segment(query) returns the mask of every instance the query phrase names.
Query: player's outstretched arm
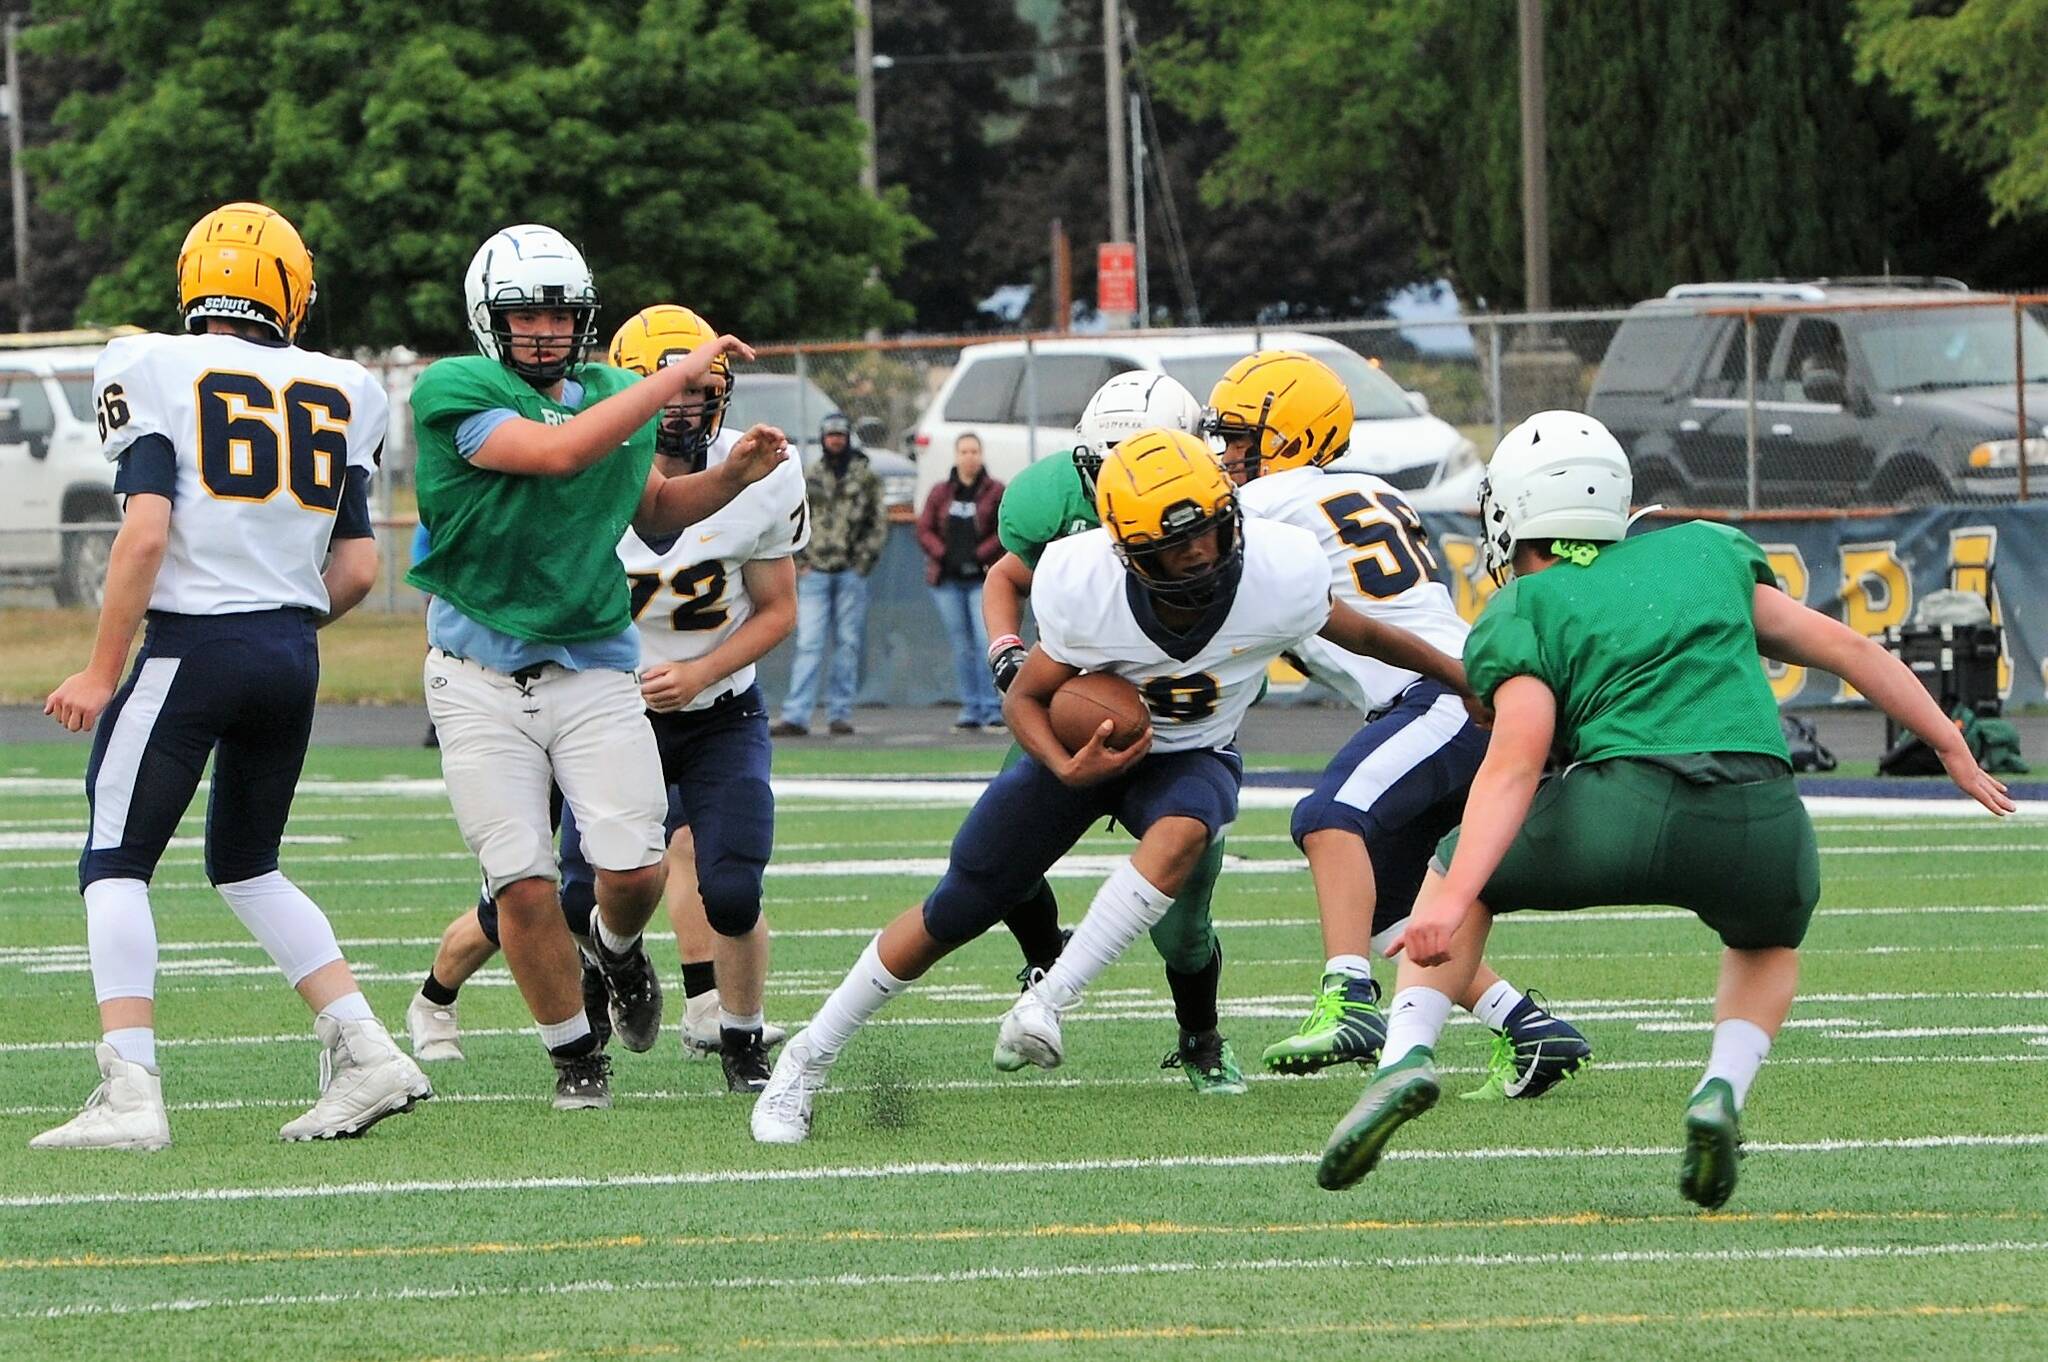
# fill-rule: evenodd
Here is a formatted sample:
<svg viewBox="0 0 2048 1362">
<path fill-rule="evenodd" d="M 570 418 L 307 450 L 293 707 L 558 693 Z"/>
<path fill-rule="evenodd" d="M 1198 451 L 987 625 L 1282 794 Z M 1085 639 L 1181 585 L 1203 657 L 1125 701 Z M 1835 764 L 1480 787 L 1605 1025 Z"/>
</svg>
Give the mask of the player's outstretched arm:
<svg viewBox="0 0 2048 1362">
<path fill-rule="evenodd" d="M 1150 750 L 1153 733 L 1149 726 L 1140 739 L 1124 749 L 1109 749 L 1105 741 L 1115 726 L 1107 718 L 1080 752 L 1069 754 L 1051 727 L 1049 708 L 1052 695 L 1068 680 L 1080 673 L 1078 669 L 1055 660 L 1039 648 L 1032 648 L 1004 698 L 1004 717 L 1019 745 L 1064 784 L 1078 788 L 1100 783 L 1126 771 Z"/>
<path fill-rule="evenodd" d="M 987 658 L 997 690 L 1007 692 L 1027 654 L 1019 635 L 1022 619 L 1022 603 L 1029 593 L 1034 571 L 1013 552 L 1004 554 L 989 570 L 985 578 L 982 599 L 985 629 L 990 641 Z"/>
<path fill-rule="evenodd" d="M 796 624 L 796 575 L 793 557 L 751 560 L 741 567 L 742 580 L 755 611 L 710 652 L 694 660 L 660 663 L 643 669 L 641 690 L 646 707 L 661 712 L 681 709 L 716 681 L 758 661 L 793 632 Z"/>
<path fill-rule="evenodd" d="M 1910 730 L 1939 755 L 1948 774 L 1958 788 L 1998 815 L 2013 812 L 2016 807 L 2003 783 L 1980 768 L 1960 732 L 1907 666 L 1877 643 L 1841 623 L 1795 601 L 1774 586 L 1758 584 L 1754 592 L 1753 618 L 1760 652 L 1774 660 L 1828 670 L 1848 682 L 1885 713 Z"/>
<path fill-rule="evenodd" d="M 700 382 L 720 356 L 733 353 L 751 361 L 755 352 L 735 337 L 726 334 L 691 351 L 684 359 L 664 367 L 584 410 L 559 426 L 523 419 L 507 420 L 490 433 L 471 460 L 473 465 L 505 473 L 535 476 L 570 476 L 596 464 L 626 442 L 684 389 Z"/>
<path fill-rule="evenodd" d="M 66 679 L 47 698 L 44 711 L 69 731 L 89 731 L 116 691 L 132 642 L 146 612 L 168 543 L 172 503 L 167 496 L 138 492 L 127 497 L 122 526 L 112 544 L 93 654 L 86 668 Z"/>
<path fill-rule="evenodd" d="M 342 617 L 365 599 L 375 584 L 380 564 L 380 553 L 374 536 L 336 538 L 331 545 L 329 558 L 322 575 L 330 603 L 328 612 L 319 618 L 317 626 L 323 628 Z"/>
<path fill-rule="evenodd" d="M 771 474 L 788 456 L 788 441 L 781 429 L 757 424 L 743 435 L 724 460 L 703 472 L 671 477 L 651 471 L 632 525 L 645 536 L 656 537 L 674 534 L 720 510 L 749 485 Z"/>
<path fill-rule="evenodd" d="M 1428 967 L 1448 960 L 1450 944 L 1521 829 L 1539 783 L 1555 731 L 1556 700 L 1546 683 L 1531 675 L 1509 678 L 1495 691 L 1496 721 L 1487 754 L 1470 787 L 1455 855 L 1438 893 L 1418 908 L 1402 938 L 1389 950 L 1389 954 L 1407 953 L 1417 963 Z"/>
<path fill-rule="evenodd" d="M 1320 632 L 1320 636 L 1350 651 L 1430 678 L 1471 699 L 1471 694 L 1462 664 L 1409 631 L 1357 612 L 1340 602 L 1333 602 L 1329 619 Z"/>
</svg>

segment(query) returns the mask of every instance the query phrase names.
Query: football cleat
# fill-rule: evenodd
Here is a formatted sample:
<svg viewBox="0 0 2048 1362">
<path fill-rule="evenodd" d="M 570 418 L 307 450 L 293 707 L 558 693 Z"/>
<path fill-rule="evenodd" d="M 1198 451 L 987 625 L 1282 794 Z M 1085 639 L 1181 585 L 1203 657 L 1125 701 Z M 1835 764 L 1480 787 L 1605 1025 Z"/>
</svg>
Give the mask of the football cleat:
<svg viewBox="0 0 2048 1362">
<path fill-rule="evenodd" d="M 410 1111 L 418 1102 L 433 1096 L 432 1086 L 416 1064 L 400 1050 L 388 1032 L 377 1020 L 341 1020 L 323 1012 L 315 1017 L 315 1031 L 323 1047 L 320 1059 L 321 1098 L 306 1113 L 280 1128 L 280 1138 L 288 1142 L 356 1137 L 386 1117 Z"/>
<path fill-rule="evenodd" d="M 1034 971 L 1032 977 L 1002 1020 L 992 1058 L 995 1069 L 1013 1073 L 1029 1065 L 1048 1070 L 1056 1068 L 1063 1062 L 1063 1047 L 1060 1026 L 1060 1010 L 1043 994 L 1043 971 Z"/>
<path fill-rule="evenodd" d="M 1432 1052 L 1424 1046 L 1411 1052 L 1395 1064 L 1380 1068 L 1368 1083 L 1360 1099 L 1334 1129 L 1318 1164 L 1317 1183 L 1328 1191 L 1350 1187 L 1374 1169 L 1389 1139 L 1403 1124 L 1433 1107 L 1442 1093 L 1432 1062 Z"/>
<path fill-rule="evenodd" d="M 1585 1037 L 1568 1023 L 1549 1014 L 1538 997 L 1531 996 L 1518 1005 L 1493 1043 L 1486 1082 L 1461 1097 L 1465 1100 L 1535 1099 L 1562 1081 L 1575 1076 L 1591 1065 L 1592 1049 Z"/>
<path fill-rule="evenodd" d="M 722 1069 L 729 1091 L 739 1093 L 758 1093 L 765 1088 L 771 1073 L 768 1051 L 762 1031 L 751 1029 L 742 1030 L 729 1028 L 722 1031 L 720 1053 Z"/>
<path fill-rule="evenodd" d="M 162 1097 L 160 1071 L 120 1057 L 113 1047 L 103 1042 L 96 1046 L 95 1056 L 102 1080 L 76 1117 L 29 1140 L 31 1149 L 111 1149 L 146 1152 L 164 1149 L 171 1143 L 166 1109 Z"/>
<path fill-rule="evenodd" d="M 594 1049 L 584 1054 L 575 1056 L 550 1056 L 557 1074 L 552 1106 L 556 1110 L 609 1109 L 612 1104 L 609 1082 L 611 1070 L 610 1057 L 603 1049 Z"/>
<path fill-rule="evenodd" d="M 1049 971 L 1073 935 L 1073 928 L 1062 928 L 1059 932 L 1059 950 L 1051 957 L 1025 964 L 1015 976 L 1021 990 L 1029 987 L 1035 978 Z"/>
<path fill-rule="evenodd" d="M 1305 1074 L 1347 1061 L 1369 1066 L 1377 1060 L 1385 1040 L 1387 1021 L 1379 1005 L 1380 992 L 1375 980 L 1339 971 L 1326 974 L 1311 1010 L 1297 1032 L 1265 1048 L 1261 1059 L 1266 1068 L 1277 1072 Z"/>
<path fill-rule="evenodd" d="M 418 1062 L 429 1062 L 465 1059 L 459 1040 L 457 1004 L 453 1002 L 446 1005 L 435 1004 L 417 992 L 407 1007 L 406 1018 L 409 1038 L 414 1057 Z"/>
<path fill-rule="evenodd" d="M 1161 1069 L 1180 1069 L 1197 1092 L 1204 1095 L 1241 1095 L 1248 1091 L 1246 1082 L 1228 1042 L 1212 1029 L 1201 1033 L 1182 1033 L 1176 1050 L 1168 1054 L 1162 1062 Z"/>
<path fill-rule="evenodd" d="M 1708 1079 L 1690 1099 L 1684 1119 L 1684 1147 L 1682 1153 L 1680 1187 L 1682 1196 L 1708 1210 L 1718 1209 L 1730 1199 L 1737 1183 L 1740 1148 L 1739 1119 L 1732 1088 L 1724 1079 Z"/>
<path fill-rule="evenodd" d="M 804 1141 L 811 1131 L 815 1094 L 826 1084 L 830 1065 L 814 1060 L 805 1033 L 799 1032 L 781 1052 L 749 1118 L 752 1137 L 759 1143 L 792 1144 Z"/>
<path fill-rule="evenodd" d="M 722 1046 L 720 1016 L 722 1003 L 719 991 L 715 988 L 705 993 L 686 999 L 681 1038 L 682 1053 L 685 1060 L 706 1059 L 719 1054 Z M 764 1023 L 761 1032 L 763 1047 L 771 1052 L 788 1038 L 787 1028 L 771 1023 Z"/>
<path fill-rule="evenodd" d="M 663 1000 L 661 983 L 647 955 L 644 938 L 638 939 L 625 954 L 615 954 L 605 947 L 599 930 L 598 909 L 593 905 L 589 927 L 591 950 L 607 991 L 610 1025 L 624 1047 L 638 1054 L 650 1050 L 658 1040 Z"/>
<path fill-rule="evenodd" d="M 613 1027 L 610 1014 L 610 993 L 603 973 L 588 953 L 580 953 L 582 1005 L 599 1049 L 608 1047 L 613 1033 Z"/>
</svg>

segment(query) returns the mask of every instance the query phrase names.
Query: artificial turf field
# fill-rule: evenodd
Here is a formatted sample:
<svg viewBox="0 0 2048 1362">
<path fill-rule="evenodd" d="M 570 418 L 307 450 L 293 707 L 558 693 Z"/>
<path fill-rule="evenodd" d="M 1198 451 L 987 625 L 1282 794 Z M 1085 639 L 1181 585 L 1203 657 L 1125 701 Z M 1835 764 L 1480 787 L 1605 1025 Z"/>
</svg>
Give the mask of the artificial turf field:
<svg viewBox="0 0 2048 1362">
<path fill-rule="evenodd" d="M 807 1145 L 764 1150 L 747 1138 L 748 1099 L 726 1096 L 716 1064 L 682 1061 L 672 1027 L 655 1053 L 617 1056 L 611 1112 L 551 1112 L 551 1074 L 508 976 L 491 967 L 461 994 L 468 1060 L 429 1067 L 438 1098 L 350 1143 L 283 1146 L 275 1129 L 314 1099 L 317 1061 L 304 1009 L 204 881 L 197 844 L 174 846 L 155 885 L 162 954 L 158 1025 L 174 1146 L 157 1155 L 29 1153 L 26 1139 L 69 1115 L 92 1087 L 95 1019 L 73 868 L 84 819 L 78 747 L 0 749 L 0 1358 L 368 1359 L 771 1356 L 1188 1357 L 1826 1358 L 1885 1355 L 2027 1359 L 2048 1356 L 2048 820 L 1865 815 L 1822 822 L 1824 901 L 1809 938 L 1803 997 L 1749 1101 L 1742 1183 L 1725 1213 L 1699 1215 L 1675 1192 L 1678 1117 L 1706 1050 L 1714 967 L 1709 934 L 1688 917 L 1651 909 L 1505 919 L 1494 935 L 1493 963 L 1581 1026 L 1600 1051 L 1595 1070 L 1535 1103 L 1446 1103 L 1404 1132 L 1381 1170 L 1344 1195 L 1315 1187 L 1312 1157 L 1359 1087 L 1359 1074 L 1255 1082 L 1244 1098 L 1200 1098 L 1159 1062 L 1175 1035 L 1163 975 L 1144 942 L 1104 978 L 1067 1025 L 1068 1065 L 1055 1074 L 997 1075 L 988 1056 L 1019 960 L 1005 935 L 950 958 L 848 1050 Z M 330 912 L 377 1012 L 396 1032 L 443 923 L 474 895 L 475 874 L 436 787 L 434 756 L 414 749 L 328 749 L 313 752 L 283 865 Z M 800 1022 L 837 980 L 871 931 L 927 889 L 964 806 L 956 792 L 785 795 L 767 891 L 776 940 L 769 1017 Z M 1273 792 L 1237 824 L 1217 907 L 1226 954 L 1224 1028 L 1244 1062 L 1297 1023 L 1321 961 L 1309 888 Z M 994 748 L 906 754 L 798 746 L 778 753 L 778 774 L 989 772 Z M 1441 1053 L 1453 1092 L 1478 1084 L 1488 1033 L 1454 1023 Z M 1109 861 L 1084 859 L 1055 881 L 1071 924 Z M 1080 855 L 1120 855 L 1125 835 L 1097 829 Z M 679 1014 L 672 944 L 655 942 Z"/>
</svg>

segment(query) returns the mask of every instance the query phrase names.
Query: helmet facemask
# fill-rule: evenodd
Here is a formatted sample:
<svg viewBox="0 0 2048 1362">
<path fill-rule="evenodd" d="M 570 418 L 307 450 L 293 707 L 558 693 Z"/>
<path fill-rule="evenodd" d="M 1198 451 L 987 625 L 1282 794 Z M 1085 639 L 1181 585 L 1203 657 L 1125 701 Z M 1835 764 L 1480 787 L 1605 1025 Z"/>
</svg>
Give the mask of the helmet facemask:
<svg viewBox="0 0 2048 1362">
<path fill-rule="evenodd" d="M 1504 509 L 1494 491 L 1490 479 L 1482 479 L 1479 491 L 1478 504 L 1483 564 L 1496 587 L 1504 587 L 1514 574 L 1513 563 L 1514 540 Z"/>
<path fill-rule="evenodd" d="M 484 304 L 489 332 L 496 344 L 498 359 L 518 376 L 537 387 L 549 387 L 562 380 L 571 368 L 581 365 L 598 344 L 597 329 L 598 301 L 592 288 L 582 297 L 571 297 L 558 285 L 540 287 L 537 298 L 507 287 Z M 561 311 L 569 313 L 573 321 L 568 333 L 513 332 L 509 319 L 512 312 Z M 560 358 L 545 360 L 525 357 L 543 347 L 563 346 Z"/>
<path fill-rule="evenodd" d="M 1276 452 L 1285 447 L 1285 442 L 1269 421 L 1274 395 L 1269 393 L 1264 397 L 1257 419 L 1250 422 L 1224 415 L 1214 407 L 1205 410 L 1200 423 L 1199 433 L 1206 437 L 1212 450 L 1228 474 L 1241 475 L 1244 482 L 1252 481 L 1261 475 L 1263 462 L 1269 447 Z M 1229 445 L 1238 440 L 1248 441 L 1245 452 L 1234 460 L 1229 453 Z"/>
<path fill-rule="evenodd" d="M 1091 446 L 1076 444 L 1071 453 L 1071 458 L 1079 478 L 1084 496 L 1091 505 L 1095 502 L 1099 475 L 1109 451 Z"/>
<path fill-rule="evenodd" d="M 1167 606 L 1196 611 L 1204 610 L 1214 603 L 1238 573 L 1243 557 L 1242 512 L 1234 495 L 1227 504 L 1205 512 L 1195 501 L 1182 501 L 1166 509 L 1161 518 L 1164 529 L 1157 537 L 1129 540 L 1111 537 L 1118 556 L 1156 601 Z M 1174 573 L 1165 566 L 1162 558 L 1173 549 L 1189 543 L 1212 530 L 1218 533 L 1218 554 L 1211 564 L 1193 573 Z"/>
<path fill-rule="evenodd" d="M 686 389 L 679 400 L 664 406 L 656 429 L 655 452 L 661 457 L 682 461 L 693 472 L 702 472 L 708 465 L 708 450 L 721 431 L 734 380 L 732 375 L 714 369 L 707 381 L 714 379 L 723 384 L 715 392 L 708 389 Z M 684 352 L 664 357 L 663 364 L 680 361 Z"/>
</svg>

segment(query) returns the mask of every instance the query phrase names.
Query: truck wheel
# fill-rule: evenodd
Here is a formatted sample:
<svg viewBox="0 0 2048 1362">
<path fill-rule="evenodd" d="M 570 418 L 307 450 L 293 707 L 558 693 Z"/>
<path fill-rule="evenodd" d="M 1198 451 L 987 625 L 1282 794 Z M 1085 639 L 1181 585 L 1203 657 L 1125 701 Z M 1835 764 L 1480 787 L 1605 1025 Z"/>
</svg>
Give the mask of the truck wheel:
<svg viewBox="0 0 2048 1362">
<path fill-rule="evenodd" d="M 99 608 L 103 600 L 105 581 L 114 535 L 106 531 L 65 533 L 55 590 L 59 606 Z M 116 513 L 109 511 L 104 518 L 115 518 Z"/>
</svg>

